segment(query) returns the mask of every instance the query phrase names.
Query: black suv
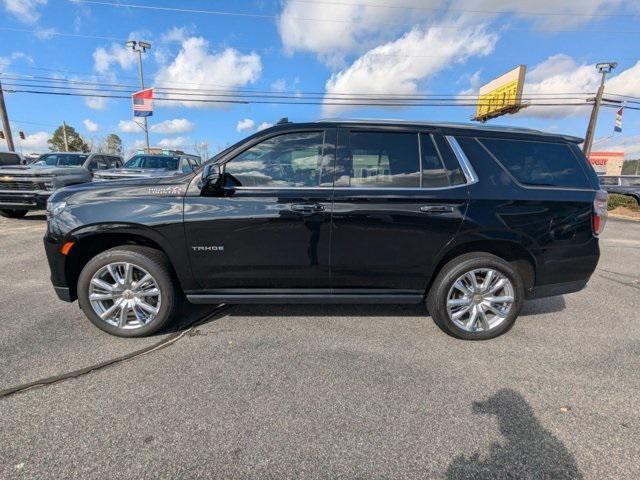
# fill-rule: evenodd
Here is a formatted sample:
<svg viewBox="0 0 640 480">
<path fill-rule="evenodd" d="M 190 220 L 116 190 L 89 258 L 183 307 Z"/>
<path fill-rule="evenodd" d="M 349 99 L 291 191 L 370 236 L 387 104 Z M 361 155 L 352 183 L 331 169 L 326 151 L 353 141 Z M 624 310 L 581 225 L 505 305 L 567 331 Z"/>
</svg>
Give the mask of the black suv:
<svg viewBox="0 0 640 480">
<path fill-rule="evenodd" d="M 599 190 L 598 178 L 577 145 L 581 139 L 525 129 L 382 121 L 324 121 L 311 123 L 284 123 L 257 133 L 216 155 L 196 172 L 176 177 L 87 184 L 61 189 L 50 198 L 48 228 L 44 241 L 56 292 L 65 302 L 77 299 L 86 315 L 99 328 L 119 336 L 142 336 L 157 331 L 169 322 L 181 293 L 192 303 L 425 303 L 433 319 L 447 333 L 464 339 L 487 339 L 502 334 L 512 326 L 525 299 L 569 293 L 584 288 L 599 259 L 598 237 L 606 218 L 606 193 Z"/>
</svg>

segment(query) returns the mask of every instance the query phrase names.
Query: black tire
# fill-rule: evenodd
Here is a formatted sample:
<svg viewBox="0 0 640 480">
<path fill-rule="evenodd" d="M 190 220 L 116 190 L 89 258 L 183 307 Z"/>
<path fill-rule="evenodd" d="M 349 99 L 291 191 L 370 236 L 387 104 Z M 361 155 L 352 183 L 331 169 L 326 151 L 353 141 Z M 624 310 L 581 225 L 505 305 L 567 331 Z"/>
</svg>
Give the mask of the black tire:
<svg viewBox="0 0 640 480">
<path fill-rule="evenodd" d="M 23 218 L 28 212 L 28 210 L 12 209 L 0 209 L 0 215 L 4 217 L 11 218 Z"/>
<path fill-rule="evenodd" d="M 152 335 L 166 326 L 171 321 L 179 300 L 176 290 L 176 285 L 171 273 L 169 261 L 163 253 L 155 249 L 142 246 L 120 246 L 105 251 L 92 258 L 83 268 L 78 279 L 77 288 L 79 305 L 83 312 L 92 323 L 99 328 L 113 335 L 123 337 L 142 337 Z M 103 267 L 113 262 L 127 262 L 142 268 L 152 275 L 161 293 L 160 307 L 156 317 L 144 326 L 133 329 L 125 329 L 109 324 L 102 320 L 92 307 L 88 297 L 89 285 L 94 274 Z"/>
<path fill-rule="evenodd" d="M 472 252 L 455 258 L 447 263 L 438 274 L 431 287 L 426 300 L 427 308 L 436 324 L 446 333 L 454 337 L 467 340 L 486 340 L 502 335 L 512 327 L 521 309 L 524 299 L 524 283 L 520 275 L 510 263 L 499 257 L 485 252 Z M 514 292 L 514 301 L 508 315 L 502 323 L 485 331 L 470 332 L 461 328 L 451 320 L 447 311 L 447 298 L 454 282 L 466 272 L 484 268 L 490 268 L 496 270 L 506 276 L 511 282 Z"/>
</svg>

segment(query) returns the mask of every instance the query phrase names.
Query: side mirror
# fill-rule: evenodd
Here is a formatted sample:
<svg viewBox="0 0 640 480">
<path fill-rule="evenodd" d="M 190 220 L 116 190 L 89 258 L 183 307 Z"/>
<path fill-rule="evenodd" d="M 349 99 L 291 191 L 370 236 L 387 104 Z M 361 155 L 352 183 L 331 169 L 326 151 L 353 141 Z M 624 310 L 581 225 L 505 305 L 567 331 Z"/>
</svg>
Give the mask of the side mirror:
<svg viewBox="0 0 640 480">
<path fill-rule="evenodd" d="M 219 165 L 215 164 L 206 164 L 203 168 L 201 179 L 201 188 L 202 192 L 213 192 L 218 191 L 222 188 L 220 180 L 222 179 L 222 176 Z"/>
</svg>

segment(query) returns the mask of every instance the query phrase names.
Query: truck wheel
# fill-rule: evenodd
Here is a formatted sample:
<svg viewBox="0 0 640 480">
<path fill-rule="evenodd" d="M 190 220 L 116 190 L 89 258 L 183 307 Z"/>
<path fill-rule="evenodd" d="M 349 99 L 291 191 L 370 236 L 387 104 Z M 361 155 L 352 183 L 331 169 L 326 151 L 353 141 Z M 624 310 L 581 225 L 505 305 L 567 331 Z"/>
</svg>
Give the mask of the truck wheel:
<svg viewBox="0 0 640 480">
<path fill-rule="evenodd" d="M 443 331 L 457 338 L 472 340 L 483 340 L 497 337 L 510 329 L 513 325 L 521 309 L 524 297 L 524 284 L 520 275 L 509 263 L 501 258 L 485 252 L 475 252 L 462 255 L 448 262 L 438 274 L 427 296 L 427 307 L 435 322 Z"/>
<path fill-rule="evenodd" d="M 172 318 L 177 302 L 175 285 L 171 275 L 168 259 L 162 252 L 152 248 L 140 246 L 119 246 L 103 252 L 94 257 L 85 265 L 80 274 L 77 285 L 79 305 L 91 322 L 99 328 L 113 335 L 124 337 L 140 337 L 150 335 L 165 327 Z"/>
<path fill-rule="evenodd" d="M 11 218 L 23 218 L 28 212 L 28 210 L 5 209 L 0 209 L 0 215 L 4 217 Z"/>
</svg>

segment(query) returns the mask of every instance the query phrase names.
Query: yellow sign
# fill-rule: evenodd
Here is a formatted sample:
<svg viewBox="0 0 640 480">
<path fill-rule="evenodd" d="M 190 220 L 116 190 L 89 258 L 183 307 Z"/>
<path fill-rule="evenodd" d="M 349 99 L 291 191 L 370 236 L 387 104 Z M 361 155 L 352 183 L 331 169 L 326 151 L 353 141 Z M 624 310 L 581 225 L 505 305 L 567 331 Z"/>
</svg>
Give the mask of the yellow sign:
<svg viewBox="0 0 640 480">
<path fill-rule="evenodd" d="M 495 79 L 480 88 L 478 97 L 478 101 L 474 120 L 483 121 L 508 113 L 514 113 L 523 107 L 521 100 L 526 70 L 526 65 L 521 65 Z"/>
</svg>

